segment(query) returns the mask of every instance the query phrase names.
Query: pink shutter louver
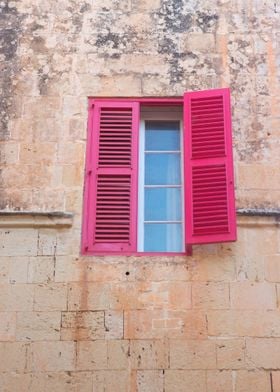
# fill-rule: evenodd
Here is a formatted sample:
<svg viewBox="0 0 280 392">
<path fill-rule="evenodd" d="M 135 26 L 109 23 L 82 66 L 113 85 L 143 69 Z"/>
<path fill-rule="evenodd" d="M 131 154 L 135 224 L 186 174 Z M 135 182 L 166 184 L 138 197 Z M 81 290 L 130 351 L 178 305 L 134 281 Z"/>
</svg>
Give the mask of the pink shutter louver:
<svg viewBox="0 0 280 392">
<path fill-rule="evenodd" d="M 236 241 L 236 218 L 234 198 L 231 121 L 230 102 L 230 89 L 223 89 L 211 90 L 186 93 L 184 97 L 184 123 L 185 157 L 185 206 L 186 244 L 212 243 L 230 241 Z"/>
<path fill-rule="evenodd" d="M 96 100 L 92 109 L 92 117 L 89 124 L 91 140 L 91 150 L 87 153 L 88 159 L 87 165 L 88 177 L 86 189 L 88 201 L 88 211 L 86 232 L 87 236 L 84 246 L 85 251 L 102 252 L 108 253 L 113 252 L 131 252 L 136 251 L 137 194 L 138 129 L 139 125 L 139 103 L 129 102 L 108 101 L 104 102 Z"/>
</svg>

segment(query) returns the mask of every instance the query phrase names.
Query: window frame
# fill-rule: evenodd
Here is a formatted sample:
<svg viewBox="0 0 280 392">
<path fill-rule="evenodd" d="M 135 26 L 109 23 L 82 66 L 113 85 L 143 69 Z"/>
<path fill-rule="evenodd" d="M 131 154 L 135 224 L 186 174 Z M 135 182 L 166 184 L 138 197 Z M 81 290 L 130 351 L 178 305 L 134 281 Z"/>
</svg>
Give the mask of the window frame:
<svg viewBox="0 0 280 392">
<path fill-rule="evenodd" d="M 84 194 L 81 251 L 82 255 L 128 255 L 144 256 L 171 255 L 192 255 L 192 245 L 214 243 L 233 242 L 237 240 L 234 189 L 232 138 L 230 96 L 230 88 L 225 88 L 186 92 L 181 97 L 88 97 L 88 134 L 86 150 L 86 164 L 84 182 Z M 137 229 L 137 196 L 138 162 L 138 145 L 132 144 L 132 157 L 134 163 L 130 168 L 129 172 L 133 173 L 132 192 L 136 197 L 131 197 L 131 218 L 129 222 L 131 237 L 122 241 L 110 241 L 110 235 L 102 241 L 103 231 L 102 213 L 103 208 L 102 187 L 110 176 L 115 181 L 113 172 L 109 177 L 104 171 L 102 162 L 99 148 L 99 138 L 106 133 L 106 125 L 101 126 L 102 116 L 106 115 L 107 109 L 111 111 L 110 115 L 126 108 L 133 110 L 132 125 L 133 139 L 138 138 L 139 128 L 139 118 L 141 105 L 150 106 L 182 106 L 183 110 L 184 167 L 185 197 L 184 201 L 185 213 L 185 252 L 136 252 Z M 210 180 L 216 185 L 219 180 L 219 190 L 215 193 L 216 187 L 210 186 Z M 200 182 L 204 177 L 208 179 L 201 189 Z M 201 173 L 202 168 L 208 172 L 207 177 Z M 216 206 L 219 201 L 222 203 L 216 213 Z M 197 127 L 197 117 L 198 113 L 201 119 Z M 210 213 L 205 214 L 207 205 L 210 209 Z M 208 140 L 200 149 L 202 140 Z M 208 114 L 209 110 L 213 111 L 209 120 Z M 95 213 L 99 208 L 99 219 Z M 119 171 L 119 175 L 123 178 L 123 172 Z M 115 242 L 119 243 L 118 247 L 113 246 Z M 114 208 L 112 203 L 112 212 L 114 217 Z M 95 226 L 96 219 L 98 219 L 98 226 Z M 209 155 L 205 155 L 205 151 L 209 151 Z M 114 230 L 111 237 L 113 240 Z"/>
<path fill-rule="evenodd" d="M 185 201 L 184 192 L 184 145 L 183 122 L 183 107 L 180 107 L 180 110 L 175 110 L 180 106 L 171 106 L 164 110 L 164 106 L 153 107 L 149 110 L 146 109 L 150 107 L 144 106 L 142 111 L 140 107 L 139 140 L 138 179 L 138 207 L 137 240 L 137 244 L 138 252 L 145 253 L 149 252 L 142 250 L 138 250 L 144 246 L 144 196 L 145 188 L 144 184 L 145 158 L 145 121 L 151 120 L 170 121 L 178 121 L 180 124 L 180 155 L 181 177 L 181 183 L 180 187 L 181 191 L 181 214 L 182 218 L 181 222 L 182 228 L 182 248 L 185 243 L 185 212 L 184 199 Z M 183 253 L 183 249 L 181 252 L 163 252 L 166 253 Z M 153 253 L 164 253 L 158 251 Z"/>
<path fill-rule="evenodd" d="M 93 107 L 96 101 L 101 101 L 105 103 L 122 102 L 138 103 L 140 107 L 144 105 L 148 107 L 182 107 L 182 126 L 184 123 L 184 99 L 181 95 L 180 97 L 157 97 L 153 98 L 147 97 L 115 97 L 111 98 L 105 97 L 90 97 L 88 101 L 88 113 L 87 136 L 86 157 L 84 195 L 83 214 L 82 232 L 81 251 L 82 255 L 97 256 L 116 256 L 120 255 L 127 256 L 181 256 L 183 255 L 192 256 L 192 245 L 185 244 L 185 252 L 144 252 L 137 251 L 131 252 L 121 251 L 105 252 L 93 251 L 87 246 L 88 242 L 88 217 L 92 212 L 92 207 L 89 198 L 89 189 L 92 184 L 91 169 L 91 160 L 90 158 L 93 153 L 93 135 L 92 131 L 93 115 Z M 184 165 L 184 133 L 182 130 L 182 165 Z M 135 223 L 136 227 L 135 229 L 138 237 L 138 219 Z M 183 212 L 185 215 L 185 206 L 183 206 Z M 138 202 L 138 195 L 137 197 L 137 204 Z M 185 235 L 185 228 L 184 230 L 184 237 Z M 140 126 L 140 120 L 139 122 L 139 128 Z M 182 198 L 184 204 L 184 199 Z"/>
</svg>

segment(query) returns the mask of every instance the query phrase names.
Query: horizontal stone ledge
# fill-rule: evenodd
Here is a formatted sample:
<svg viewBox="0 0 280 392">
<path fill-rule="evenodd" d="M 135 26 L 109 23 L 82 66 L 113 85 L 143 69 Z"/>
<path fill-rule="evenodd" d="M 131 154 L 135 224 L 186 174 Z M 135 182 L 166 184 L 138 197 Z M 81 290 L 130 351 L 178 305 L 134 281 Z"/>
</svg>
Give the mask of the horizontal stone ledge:
<svg viewBox="0 0 280 392">
<path fill-rule="evenodd" d="M 238 226 L 256 227 L 261 226 L 280 226 L 280 209 L 271 209 L 251 208 L 244 209 L 237 209 L 237 218 Z"/>
<path fill-rule="evenodd" d="M 65 212 L 58 211 L 50 212 L 26 211 L 0 211 L 0 228 L 22 228 L 35 227 L 58 228 L 64 228 L 71 227 L 73 223 L 73 214 Z"/>
<path fill-rule="evenodd" d="M 280 219 L 280 208 L 255 208 L 241 208 L 237 209 L 237 214 L 243 216 L 248 216 L 267 217 L 274 217 Z"/>
</svg>

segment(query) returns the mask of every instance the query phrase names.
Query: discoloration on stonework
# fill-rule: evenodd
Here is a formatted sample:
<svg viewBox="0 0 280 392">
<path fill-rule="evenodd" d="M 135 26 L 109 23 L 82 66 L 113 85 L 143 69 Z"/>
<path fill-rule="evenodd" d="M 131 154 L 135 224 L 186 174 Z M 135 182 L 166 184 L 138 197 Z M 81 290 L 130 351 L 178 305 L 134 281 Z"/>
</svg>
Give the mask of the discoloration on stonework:
<svg viewBox="0 0 280 392">
<path fill-rule="evenodd" d="M 279 8 L 270 0 L 0 0 L 1 62 L 0 139 L 1 154 L 0 209 L 28 211 L 68 211 L 73 213 L 73 225 L 44 225 L 42 218 L 23 226 L 23 220 L 1 221 L 0 256 L 0 391 L 36 392 L 40 391 L 173 392 L 189 390 L 193 392 L 222 391 L 271 392 L 271 384 L 276 392 L 280 367 L 280 277 L 279 218 L 238 216 L 238 241 L 234 243 L 199 245 L 193 247 L 193 256 L 80 256 L 80 250 L 88 96 L 97 97 L 182 96 L 185 91 L 230 87 L 232 99 L 237 208 L 243 207 L 247 216 L 254 209 L 277 211 L 280 198 L 280 133 L 279 118 L 280 94 Z"/>
<path fill-rule="evenodd" d="M 9 131 L 8 126 L 9 120 L 13 115 L 13 80 L 18 70 L 17 48 L 18 48 L 19 41 L 22 31 L 22 25 L 23 15 L 19 14 L 15 6 L 10 4 L 12 3 L 7 0 L 5 0 L 0 2 L 0 24 L 1 30 L 0 39 L 1 73 L 0 82 L 1 86 L 0 109 L 0 140 L 6 140 L 9 136 Z"/>
</svg>

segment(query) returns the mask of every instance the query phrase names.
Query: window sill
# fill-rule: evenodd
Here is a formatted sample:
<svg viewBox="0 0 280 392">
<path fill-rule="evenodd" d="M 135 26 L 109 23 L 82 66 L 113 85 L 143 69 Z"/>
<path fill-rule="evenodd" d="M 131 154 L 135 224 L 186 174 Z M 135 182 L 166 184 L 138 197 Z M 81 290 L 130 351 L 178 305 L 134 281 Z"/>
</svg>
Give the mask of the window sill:
<svg viewBox="0 0 280 392">
<path fill-rule="evenodd" d="M 154 257 L 161 256 L 192 256 L 192 246 L 188 246 L 188 248 L 186 252 L 99 252 L 91 251 L 83 252 L 82 255 L 85 256 L 125 256 L 144 257 L 149 257 L 156 256 Z"/>
</svg>

